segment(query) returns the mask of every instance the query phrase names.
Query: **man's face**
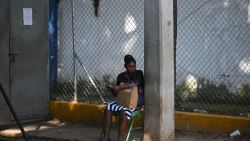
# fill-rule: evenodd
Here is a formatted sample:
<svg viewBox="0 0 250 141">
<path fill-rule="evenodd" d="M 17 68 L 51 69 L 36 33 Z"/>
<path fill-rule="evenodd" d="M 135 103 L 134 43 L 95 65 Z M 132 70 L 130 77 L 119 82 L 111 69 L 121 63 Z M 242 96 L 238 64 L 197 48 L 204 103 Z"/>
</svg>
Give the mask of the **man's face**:
<svg viewBox="0 0 250 141">
<path fill-rule="evenodd" d="M 129 74 L 134 74 L 134 73 L 136 69 L 136 64 L 134 62 L 130 62 L 130 63 L 126 65 L 126 69 Z"/>
</svg>

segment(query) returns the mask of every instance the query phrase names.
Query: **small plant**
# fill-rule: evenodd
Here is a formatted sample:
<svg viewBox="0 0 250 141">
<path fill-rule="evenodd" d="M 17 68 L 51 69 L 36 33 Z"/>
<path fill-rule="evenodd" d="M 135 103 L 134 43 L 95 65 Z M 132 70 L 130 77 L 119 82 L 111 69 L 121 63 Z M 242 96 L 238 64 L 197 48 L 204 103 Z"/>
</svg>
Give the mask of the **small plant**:
<svg viewBox="0 0 250 141">
<path fill-rule="evenodd" d="M 181 84 L 176 87 L 176 95 L 175 93 L 176 97 L 176 100 L 180 100 L 181 102 L 185 101 L 189 101 L 188 100 L 197 96 L 197 92 L 195 88 L 194 90 L 193 87 L 190 83 L 186 82 L 182 82 Z"/>
<path fill-rule="evenodd" d="M 210 103 L 219 104 L 217 103 L 224 104 L 228 103 L 227 99 L 228 99 L 233 96 L 232 95 L 229 90 L 225 84 L 221 84 L 217 85 L 207 80 L 206 82 L 204 78 L 200 83 L 200 87 L 198 89 L 198 95 L 196 99 L 197 102 Z"/>
<path fill-rule="evenodd" d="M 240 104 L 249 105 L 250 105 L 250 84 L 244 84 L 239 88 L 238 88 L 236 92 L 236 96 L 238 97 L 238 100 Z"/>
<path fill-rule="evenodd" d="M 238 90 L 237 88 L 236 95 L 243 97 L 246 97 L 244 96 L 249 97 L 250 95 L 250 84 L 243 84 Z"/>
</svg>

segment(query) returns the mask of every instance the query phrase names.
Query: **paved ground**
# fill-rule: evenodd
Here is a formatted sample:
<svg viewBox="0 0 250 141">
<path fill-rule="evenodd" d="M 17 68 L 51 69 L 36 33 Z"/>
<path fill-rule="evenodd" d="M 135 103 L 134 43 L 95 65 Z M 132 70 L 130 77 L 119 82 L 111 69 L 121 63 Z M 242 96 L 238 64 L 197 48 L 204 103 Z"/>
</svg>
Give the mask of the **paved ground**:
<svg viewBox="0 0 250 141">
<path fill-rule="evenodd" d="M 80 124 L 59 123 L 54 121 L 50 121 L 46 122 L 34 123 L 24 125 L 28 135 L 30 136 L 30 140 L 33 141 L 98 141 L 99 135 L 101 131 L 101 128 L 96 126 L 88 126 Z M 225 135 L 206 135 L 197 133 L 185 132 L 176 131 L 176 141 L 224 141 L 228 137 Z M 20 138 L 21 133 L 18 128 L 14 127 L 12 128 L 6 129 L 2 129 L 0 132 L 0 141 L 24 141 L 24 139 Z M 130 140 L 133 141 L 142 141 L 143 131 L 144 130 L 135 130 L 131 136 L 132 136 Z M 250 136 L 246 135 L 241 136 L 235 139 L 229 139 L 226 141 L 250 141 Z M 115 141 L 117 136 L 117 129 L 113 128 L 111 133 L 111 137 L 112 141 Z"/>
</svg>

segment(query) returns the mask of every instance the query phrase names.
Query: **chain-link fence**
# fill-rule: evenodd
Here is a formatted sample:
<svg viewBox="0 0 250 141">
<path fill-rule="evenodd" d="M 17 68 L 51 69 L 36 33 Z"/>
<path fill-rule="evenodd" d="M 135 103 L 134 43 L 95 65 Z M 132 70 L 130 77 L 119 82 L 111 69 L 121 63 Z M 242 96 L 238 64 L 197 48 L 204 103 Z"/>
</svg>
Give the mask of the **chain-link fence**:
<svg viewBox="0 0 250 141">
<path fill-rule="evenodd" d="M 250 54 L 249 39 L 250 31 L 248 30 L 250 22 L 249 9 L 250 1 L 244 0 L 177 0 L 177 29 L 176 52 L 176 81 L 175 104 L 176 110 L 209 113 L 248 116 L 250 112 Z M 124 71 L 123 63 L 123 58 L 125 54 L 131 54 L 137 59 L 137 68 L 143 70 L 144 58 L 144 0 L 61 0 L 58 4 L 58 24 L 57 71 L 57 83 L 51 94 L 52 98 L 59 100 L 73 100 L 94 102 L 98 102 L 111 100 L 113 96 L 105 90 L 105 85 L 115 83 L 117 74 Z"/>
<path fill-rule="evenodd" d="M 58 7 L 58 20 L 59 31 L 58 36 L 58 78 L 57 85 L 51 97 L 64 100 L 73 100 L 94 102 L 98 102 L 110 100 L 113 96 L 105 90 L 105 86 L 108 84 L 114 84 L 116 80 L 116 76 L 124 70 L 124 66 L 123 57 L 127 54 L 132 54 L 137 61 L 137 68 L 143 70 L 144 66 L 144 3 L 140 0 L 88 0 L 60 0 Z"/>
<path fill-rule="evenodd" d="M 250 17 L 249 0 L 178 0 L 177 33 L 176 64 L 176 110 L 192 111 L 197 112 L 250 116 L 250 53 L 249 40 L 250 34 L 249 27 Z"/>
</svg>

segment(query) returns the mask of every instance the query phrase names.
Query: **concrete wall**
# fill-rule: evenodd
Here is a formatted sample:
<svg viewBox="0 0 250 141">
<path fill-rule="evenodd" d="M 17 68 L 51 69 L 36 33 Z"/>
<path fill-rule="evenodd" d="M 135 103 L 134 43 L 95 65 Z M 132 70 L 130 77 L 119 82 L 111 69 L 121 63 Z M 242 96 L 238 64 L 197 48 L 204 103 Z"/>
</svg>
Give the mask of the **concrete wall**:
<svg viewBox="0 0 250 141">
<path fill-rule="evenodd" d="M 9 58 L 8 56 L 9 50 L 10 24 L 10 9 L 9 0 L 1 0 L 0 3 L 0 33 L 1 31 L 0 38 L 0 78 L 0 82 L 5 90 L 8 96 L 9 96 Z M 4 99 L 3 98 L 2 93 L 0 93 L 0 108 L 1 106 L 0 113 L 0 123 L 4 123 L 9 121 L 9 111 L 6 103 Z"/>
<path fill-rule="evenodd" d="M 11 60 L 10 65 L 10 93 L 11 97 L 10 99 L 17 113 L 21 119 L 27 119 L 47 116 L 48 114 L 49 91 L 48 76 L 48 11 L 48 7 L 49 5 L 48 0 L 40 0 L 36 1 L 30 0 L 11 0 L 11 36 L 10 53 L 17 53 L 14 59 Z M 32 8 L 32 25 L 25 25 L 24 22 L 23 8 Z"/>
<path fill-rule="evenodd" d="M 0 64 L 1 68 L 0 79 L 3 84 L 6 91 L 9 96 L 9 99 L 13 106 L 19 118 L 25 120 L 45 118 L 48 116 L 49 100 L 48 70 L 48 5 L 49 7 L 48 0 L 40 0 L 36 1 L 30 0 L 15 0 L 5 1 L 5 0 L 0 3 L 1 8 L 0 23 L 1 32 L 0 53 Z M 0 111 L 0 120 L 5 119 L 9 123 L 13 121 L 14 119 L 6 106 L 4 106 L 4 102 L 1 98 L 0 105 L 2 105 Z M 32 25 L 24 25 L 24 19 L 23 8 L 32 8 Z M 0 121 L 0 124 L 7 123 L 3 121 Z"/>
</svg>

